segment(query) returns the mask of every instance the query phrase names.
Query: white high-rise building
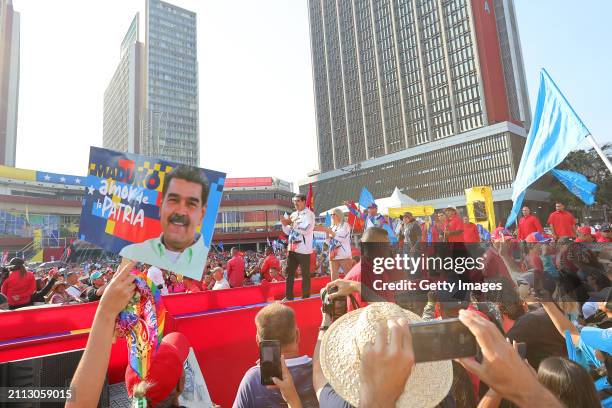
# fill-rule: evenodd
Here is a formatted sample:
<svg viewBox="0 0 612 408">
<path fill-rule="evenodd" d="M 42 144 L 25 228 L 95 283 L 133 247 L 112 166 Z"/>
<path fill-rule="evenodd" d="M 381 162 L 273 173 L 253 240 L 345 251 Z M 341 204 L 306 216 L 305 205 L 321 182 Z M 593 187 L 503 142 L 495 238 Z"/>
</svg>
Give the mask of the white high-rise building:
<svg viewBox="0 0 612 408">
<path fill-rule="evenodd" d="M 0 164 L 15 167 L 16 155 L 18 108 L 20 63 L 20 14 L 15 11 L 11 0 L 0 0 Z"/>
<path fill-rule="evenodd" d="M 137 14 L 134 18 L 122 42 L 120 52 L 120 62 L 104 94 L 103 139 L 104 147 L 119 151 L 134 153 L 141 153 L 141 118 L 144 106 L 144 45 L 139 40 L 139 15 Z"/>
</svg>

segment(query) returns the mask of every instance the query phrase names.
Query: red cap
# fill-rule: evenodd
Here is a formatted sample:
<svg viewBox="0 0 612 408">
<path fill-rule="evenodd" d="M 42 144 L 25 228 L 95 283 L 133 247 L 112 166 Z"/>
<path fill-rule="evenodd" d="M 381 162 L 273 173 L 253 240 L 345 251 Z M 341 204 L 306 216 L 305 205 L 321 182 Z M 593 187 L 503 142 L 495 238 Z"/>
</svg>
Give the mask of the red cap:
<svg viewBox="0 0 612 408">
<path fill-rule="evenodd" d="M 584 235 L 591 235 L 592 232 L 590 227 L 586 226 L 582 226 L 577 229 L 579 233 L 580 233 Z"/>
<path fill-rule="evenodd" d="M 176 387 L 183 373 L 183 367 L 188 355 L 190 346 L 186 336 L 178 332 L 173 332 L 164 337 L 157 351 L 153 360 L 148 374 L 145 381 L 153 385 L 146 391 L 146 396 L 154 406 L 167 398 Z M 133 387 L 143 381 L 128 363 L 125 375 L 125 383 L 129 397 L 133 397 Z"/>
</svg>

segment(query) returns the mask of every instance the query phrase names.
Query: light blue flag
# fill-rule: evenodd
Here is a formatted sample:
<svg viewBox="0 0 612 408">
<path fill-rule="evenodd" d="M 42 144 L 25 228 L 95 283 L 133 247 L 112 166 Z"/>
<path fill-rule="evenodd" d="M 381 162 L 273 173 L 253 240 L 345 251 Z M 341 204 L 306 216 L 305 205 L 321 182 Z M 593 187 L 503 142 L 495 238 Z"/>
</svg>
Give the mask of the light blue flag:
<svg viewBox="0 0 612 408">
<path fill-rule="evenodd" d="M 393 230 L 389 224 L 387 223 L 386 223 L 381 226 L 385 231 L 387 231 L 389 239 L 392 245 L 394 245 L 396 244 L 398 240 Z"/>
<path fill-rule="evenodd" d="M 506 224 L 508 228 L 516 219 L 520 210 L 526 189 L 543 175 L 551 170 L 561 163 L 570 152 L 576 148 L 590 133 L 546 71 L 542 69 L 540 73 L 540 82 L 537 102 L 530 131 L 528 135 L 517 174 L 513 186 L 513 207 Z"/>
<path fill-rule="evenodd" d="M 365 208 L 369 207 L 371 204 L 375 203 L 375 201 L 374 197 L 369 190 L 365 187 L 364 186 L 360 194 L 359 201 L 359 205 Z"/>
<path fill-rule="evenodd" d="M 325 226 L 330 228 L 332 220 L 331 219 L 331 214 L 328 212 L 325 217 Z"/>
<path fill-rule="evenodd" d="M 568 188 L 568 190 L 581 199 L 586 205 L 593 205 L 595 201 L 595 197 L 594 195 L 597 189 L 597 185 L 591 182 L 583 175 L 574 171 L 552 169 L 551 173 L 563 184 Z"/>
</svg>

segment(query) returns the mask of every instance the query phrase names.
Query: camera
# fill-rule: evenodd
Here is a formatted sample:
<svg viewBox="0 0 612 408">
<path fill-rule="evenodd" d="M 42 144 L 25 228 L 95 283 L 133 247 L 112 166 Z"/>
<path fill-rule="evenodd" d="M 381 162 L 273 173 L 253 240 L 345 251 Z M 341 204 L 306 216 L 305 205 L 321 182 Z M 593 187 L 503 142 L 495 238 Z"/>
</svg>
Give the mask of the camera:
<svg viewBox="0 0 612 408">
<path fill-rule="evenodd" d="M 347 313 L 347 298 L 344 296 L 338 297 L 334 300 L 330 299 L 329 295 L 338 291 L 338 287 L 331 287 L 328 292 L 325 288 L 321 293 L 322 305 L 322 311 L 327 314 L 331 317 L 332 322 L 336 320 L 343 315 Z"/>
</svg>

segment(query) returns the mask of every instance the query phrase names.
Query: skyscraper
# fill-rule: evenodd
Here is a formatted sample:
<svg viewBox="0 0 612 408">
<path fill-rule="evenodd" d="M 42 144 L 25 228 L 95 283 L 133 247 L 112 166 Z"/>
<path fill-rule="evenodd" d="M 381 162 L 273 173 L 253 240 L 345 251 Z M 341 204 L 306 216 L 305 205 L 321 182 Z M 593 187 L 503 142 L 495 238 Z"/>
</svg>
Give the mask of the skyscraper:
<svg viewBox="0 0 612 408">
<path fill-rule="evenodd" d="M 139 40 L 139 15 L 136 14 L 121 44 L 120 51 L 120 62 L 104 94 L 103 139 L 104 147 L 119 151 L 141 153 L 141 119 L 144 108 L 144 46 Z"/>
<path fill-rule="evenodd" d="M 145 43 L 139 42 L 139 15 L 134 18 L 121 44 L 120 62 L 104 95 L 104 147 L 154 156 L 190 165 L 199 165 L 199 130 L 196 14 L 192 12 L 159 0 L 146 0 Z"/>
<path fill-rule="evenodd" d="M 396 186 L 419 201 L 438 206 L 464 204 L 464 189 L 482 185 L 493 186 L 495 200 L 509 200 L 511 183 L 516 172 L 530 119 L 530 112 L 520 45 L 512 0 L 308 0 L 319 159 L 319 171 L 299 184 L 303 192 L 311 182 L 317 194 L 317 209 L 324 210 L 338 204 L 337 200 L 357 197 L 361 188 L 366 185 L 376 197 L 389 196 Z M 527 198 L 537 199 L 544 196 L 531 190 Z"/>
<path fill-rule="evenodd" d="M 0 165 L 15 166 L 16 154 L 19 86 L 20 64 L 20 14 L 15 11 L 11 0 L 0 0 Z"/>
<path fill-rule="evenodd" d="M 159 0 L 146 0 L 146 108 L 145 117 L 148 145 L 144 146 L 144 152 L 170 160 L 190 165 L 199 165 L 199 135 L 198 80 L 196 14 L 192 12 Z"/>
</svg>

